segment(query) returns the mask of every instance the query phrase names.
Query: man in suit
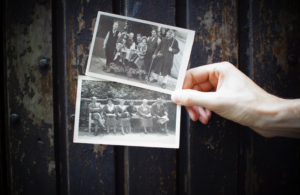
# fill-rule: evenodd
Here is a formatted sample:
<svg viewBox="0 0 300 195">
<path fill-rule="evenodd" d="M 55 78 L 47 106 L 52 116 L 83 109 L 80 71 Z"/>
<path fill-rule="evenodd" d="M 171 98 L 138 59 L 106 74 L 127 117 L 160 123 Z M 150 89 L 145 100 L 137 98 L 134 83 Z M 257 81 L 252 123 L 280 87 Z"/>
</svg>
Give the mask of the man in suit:
<svg viewBox="0 0 300 195">
<path fill-rule="evenodd" d="M 151 31 L 152 36 L 147 38 L 147 49 L 144 62 L 144 66 L 147 73 L 148 72 L 152 63 L 152 67 L 154 62 L 155 63 L 153 58 L 152 58 L 155 53 L 156 50 L 161 41 L 162 40 L 158 37 L 156 29 Z M 152 61 L 152 59 L 153 60 L 153 64 Z"/>
<path fill-rule="evenodd" d="M 108 32 L 105 38 L 103 45 L 103 49 L 105 50 L 106 58 L 106 66 L 107 66 L 112 62 L 113 62 L 114 57 L 114 53 L 116 49 L 116 44 L 118 39 L 120 35 L 119 31 L 118 30 L 118 22 L 114 22 L 112 30 Z"/>
<path fill-rule="evenodd" d="M 104 123 L 104 120 L 102 115 L 102 111 L 101 104 L 99 103 L 97 103 L 97 101 L 96 97 L 92 97 L 92 99 L 91 97 L 92 103 L 89 104 L 89 113 L 93 113 L 92 114 L 91 120 L 92 118 L 95 122 L 95 131 L 94 135 L 97 136 L 98 134 L 98 128 L 99 126 L 102 130 L 106 130 L 106 129 L 103 123 Z"/>
</svg>

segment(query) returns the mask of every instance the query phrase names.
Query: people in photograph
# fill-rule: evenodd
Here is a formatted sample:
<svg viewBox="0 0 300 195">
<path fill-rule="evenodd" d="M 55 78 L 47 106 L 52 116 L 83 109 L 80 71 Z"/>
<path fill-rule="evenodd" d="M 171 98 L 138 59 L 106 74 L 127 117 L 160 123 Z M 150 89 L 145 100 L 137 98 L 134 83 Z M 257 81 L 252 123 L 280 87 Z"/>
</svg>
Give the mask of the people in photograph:
<svg viewBox="0 0 300 195">
<path fill-rule="evenodd" d="M 147 128 L 149 128 L 151 133 L 152 132 L 154 131 L 152 131 L 153 123 L 151 112 L 151 107 L 147 105 L 148 101 L 147 99 L 143 99 L 142 105 L 139 107 L 138 108 L 138 114 L 141 118 L 140 119 L 141 125 L 143 128 L 146 135 L 147 133 Z"/>
<path fill-rule="evenodd" d="M 156 102 L 151 106 L 151 113 L 153 117 L 153 118 L 157 119 L 156 121 L 158 126 L 158 130 L 161 131 L 168 133 L 167 125 L 167 121 L 169 121 L 168 115 L 168 111 L 167 107 L 163 104 L 163 102 L 161 98 L 158 98 Z"/>
<path fill-rule="evenodd" d="M 147 73 L 149 71 L 151 64 L 153 67 L 153 64 L 154 58 L 152 58 L 154 54 L 157 49 L 158 45 L 160 44 L 161 40 L 158 36 L 157 33 L 157 31 L 153 29 L 151 32 L 152 36 L 147 38 L 147 51 L 145 56 L 144 67 Z"/>
<path fill-rule="evenodd" d="M 143 35 L 142 40 L 137 47 L 136 51 L 131 61 L 133 61 L 137 68 L 138 66 L 138 69 L 141 69 L 144 64 L 144 60 L 147 50 L 147 37 L 144 36 Z"/>
<path fill-rule="evenodd" d="M 129 37 L 126 31 L 124 32 L 122 32 L 117 41 L 117 43 L 123 43 L 124 38 L 125 39 L 127 44 L 127 40 Z"/>
<path fill-rule="evenodd" d="M 158 76 L 163 76 L 162 86 L 165 90 L 168 77 L 169 74 L 170 76 L 171 69 L 173 65 L 173 59 L 175 54 L 179 53 L 178 41 L 174 38 L 175 32 L 176 31 L 172 29 L 168 29 L 167 32 L 166 37 L 162 39 L 162 40 L 157 49 L 157 54 L 153 56 L 157 61 L 154 65 L 152 69 L 151 75 L 150 82 L 154 83 L 158 81 Z"/>
<path fill-rule="evenodd" d="M 108 104 L 104 106 L 103 110 L 103 114 L 105 117 L 105 123 L 107 131 L 108 134 L 111 126 L 112 128 L 113 126 L 114 132 L 115 134 L 116 132 L 116 107 L 113 103 L 111 98 L 108 98 Z"/>
<path fill-rule="evenodd" d="M 126 50 L 127 52 L 126 45 L 126 39 L 124 38 L 119 41 L 121 42 L 118 42 L 116 46 L 116 50 L 114 60 L 115 63 L 120 65 L 124 65 L 124 61 L 126 56 Z"/>
<path fill-rule="evenodd" d="M 120 98 L 120 103 L 116 108 L 116 116 L 118 121 L 119 121 L 118 125 L 121 126 L 122 134 L 124 134 L 124 129 L 126 133 L 132 132 L 131 131 L 130 115 L 129 112 L 127 110 L 125 105 L 124 104 L 125 100 L 121 99 Z"/>
<path fill-rule="evenodd" d="M 135 52 L 136 48 L 136 44 L 134 40 L 134 34 L 133 32 L 129 33 L 128 44 L 128 46 L 126 52 L 125 65 L 129 65 L 128 63 L 130 60 L 132 56 Z"/>
<path fill-rule="evenodd" d="M 136 46 L 140 43 L 142 42 L 142 35 L 141 34 L 137 34 L 137 45 Z"/>
<path fill-rule="evenodd" d="M 166 37 L 166 29 L 162 27 L 161 27 L 159 31 L 159 37 L 162 39 Z"/>
<path fill-rule="evenodd" d="M 130 119 L 133 115 L 134 117 L 137 113 L 137 109 L 134 105 L 134 102 L 131 100 L 129 103 L 129 105 L 126 109 L 126 111 L 129 113 Z"/>
<path fill-rule="evenodd" d="M 104 120 L 102 115 L 102 111 L 101 104 L 99 103 L 97 103 L 97 101 L 96 97 L 91 97 L 92 103 L 90 103 L 88 107 L 89 109 L 89 113 L 91 113 L 91 119 L 94 120 L 95 128 L 95 130 L 94 135 L 97 136 L 98 134 L 98 127 L 102 129 L 100 130 L 106 130 L 105 126 L 104 125 Z"/>
<path fill-rule="evenodd" d="M 117 40 L 119 39 L 120 34 L 118 30 L 119 24 L 118 26 L 118 22 L 114 22 L 112 30 L 108 32 L 105 38 L 103 45 L 103 49 L 105 50 L 106 58 L 106 66 L 108 66 L 112 61 L 113 63 L 114 58 L 114 54 L 116 47 Z"/>
</svg>

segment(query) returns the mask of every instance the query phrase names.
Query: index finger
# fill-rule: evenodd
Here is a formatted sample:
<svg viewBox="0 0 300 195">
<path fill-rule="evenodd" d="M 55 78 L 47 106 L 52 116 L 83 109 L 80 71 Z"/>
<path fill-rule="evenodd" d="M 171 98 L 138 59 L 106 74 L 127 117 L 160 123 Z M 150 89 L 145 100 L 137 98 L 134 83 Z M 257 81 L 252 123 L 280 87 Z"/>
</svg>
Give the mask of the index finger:
<svg viewBox="0 0 300 195">
<path fill-rule="evenodd" d="M 212 65 L 206 65 L 191 69 L 187 71 L 183 85 L 183 89 L 194 89 L 196 85 L 200 85 L 199 86 L 200 89 L 202 84 L 205 88 L 208 88 L 204 91 L 208 91 L 217 86 L 218 80 L 215 73 L 216 69 L 215 64 L 210 64 Z M 206 86 L 210 86 L 209 88 Z"/>
</svg>

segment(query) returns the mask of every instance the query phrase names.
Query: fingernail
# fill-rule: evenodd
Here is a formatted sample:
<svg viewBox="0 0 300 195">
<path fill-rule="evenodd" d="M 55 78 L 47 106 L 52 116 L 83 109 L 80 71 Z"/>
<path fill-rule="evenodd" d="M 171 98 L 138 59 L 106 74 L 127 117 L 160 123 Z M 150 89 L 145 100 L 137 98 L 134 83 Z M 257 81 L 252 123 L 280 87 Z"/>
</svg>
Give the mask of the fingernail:
<svg viewBox="0 0 300 195">
<path fill-rule="evenodd" d="M 172 101 L 177 104 L 180 104 L 180 101 L 179 96 L 180 92 L 176 91 L 174 92 L 173 93 L 171 97 Z"/>
<path fill-rule="evenodd" d="M 194 120 L 193 114 L 194 115 L 192 111 L 189 110 L 187 111 L 191 119 Z"/>
</svg>

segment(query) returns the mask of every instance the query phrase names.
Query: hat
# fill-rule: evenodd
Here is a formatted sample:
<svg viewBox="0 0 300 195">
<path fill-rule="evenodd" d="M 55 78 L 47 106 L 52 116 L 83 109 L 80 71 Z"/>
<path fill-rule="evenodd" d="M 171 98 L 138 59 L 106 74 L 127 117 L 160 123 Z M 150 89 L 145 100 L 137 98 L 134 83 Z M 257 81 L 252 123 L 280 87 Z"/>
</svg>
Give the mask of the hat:
<svg viewBox="0 0 300 195">
<path fill-rule="evenodd" d="M 142 40 L 145 39 L 147 42 L 147 38 L 148 37 L 144 36 L 143 35 Z"/>
</svg>

